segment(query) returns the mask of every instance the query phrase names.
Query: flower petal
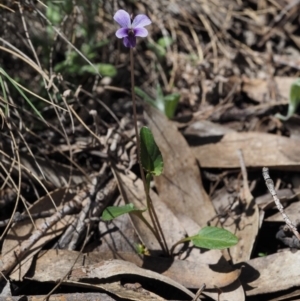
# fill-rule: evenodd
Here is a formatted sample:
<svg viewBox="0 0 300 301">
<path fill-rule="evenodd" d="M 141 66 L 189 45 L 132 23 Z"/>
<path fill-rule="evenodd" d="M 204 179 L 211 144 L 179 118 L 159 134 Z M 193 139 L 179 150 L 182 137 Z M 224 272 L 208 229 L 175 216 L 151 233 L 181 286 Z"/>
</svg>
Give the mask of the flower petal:
<svg viewBox="0 0 300 301">
<path fill-rule="evenodd" d="M 137 15 L 134 19 L 132 23 L 132 26 L 133 28 L 142 27 L 149 25 L 152 23 L 150 19 L 145 15 L 144 14 L 141 14 Z"/>
<path fill-rule="evenodd" d="M 136 39 L 135 36 L 129 36 L 127 37 L 126 37 L 123 39 L 123 43 L 125 47 L 131 48 L 135 47 L 136 43 Z"/>
<path fill-rule="evenodd" d="M 128 36 L 128 29 L 126 28 L 121 28 L 117 30 L 116 33 L 117 38 L 123 38 Z"/>
<path fill-rule="evenodd" d="M 131 22 L 130 15 L 124 10 L 118 10 L 115 14 L 113 18 L 121 27 L 126 28 L 130 28 L 131 26 Z"/>
<path fill-rule="evenodd" d="M 135 36 L 144 37 L 145 37 L 149 34 L 148 33 L 147 29 L 143 28 L 144 27 L 140 27 L 138 28 L 134 28 L 134 32 Z"/>
</svg>

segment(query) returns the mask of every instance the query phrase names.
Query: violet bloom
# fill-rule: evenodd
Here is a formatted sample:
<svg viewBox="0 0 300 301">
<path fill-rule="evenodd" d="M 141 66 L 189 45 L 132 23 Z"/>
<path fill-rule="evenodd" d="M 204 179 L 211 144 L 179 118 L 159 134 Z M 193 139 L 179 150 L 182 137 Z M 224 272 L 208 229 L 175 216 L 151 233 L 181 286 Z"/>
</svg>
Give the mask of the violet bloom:
<svg viewBox="0 0 300 301">
<path fill-rule="evenodd" d="M 131 47 L 131 48 L 135 47 L 136 43 L 136 37 L 145 37 L 148 35 L 148 31 L 143 27 L 151 24 L 151 21 L 146 15 L 142 14 L 137 15 L 134 19 L 132 23 L 131 24 L 131 19 L 129 14 L 124 10 L 119 10 L 115 13 L 114 18 L 114 20 L 122 27 L 116 31 L 116 36 L 121 39 L 123 38 L 123 43 L 125 47 Z"/>
</svg>

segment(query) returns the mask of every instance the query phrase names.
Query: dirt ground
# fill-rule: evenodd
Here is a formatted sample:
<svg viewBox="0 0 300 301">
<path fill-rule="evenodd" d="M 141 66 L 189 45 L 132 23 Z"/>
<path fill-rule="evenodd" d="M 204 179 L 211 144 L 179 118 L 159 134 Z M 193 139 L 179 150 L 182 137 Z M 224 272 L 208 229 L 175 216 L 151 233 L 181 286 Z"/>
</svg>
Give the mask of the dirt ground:
<svg viewBox="0 0 300 301">
<path fill-rule="evenodd" d="M 299 197 L 300 189 L 300 120 L 298 106 L 300 98 L 300 0 L 294 0 L 169 0 L 142 1 L 24 0 L 1 0 L 0 5 L 0 205 L 1 247 L 0 268 L 1 300 L 39 299 L 92 300 L 214 300 L 226 301 L 300 300 L 299 237 L 297 230 L 300 213 Z M 182 238 L 194 235 L 207 225 L 227 229 L 239 239 L 236 245 L 224 250 L 210 250 L 194 247 L 188 242 L 176 247 L 172 256 L 163 251 L 155 235 L 133 213 L 120 216 L 109 222 L 102 219 L 102 213 L 108 206 L 132 203 L 139 209 L 147 208 L 141 173 L 139 169 L 132 103 L 130 51 L 114 33 L 121 27 L 112 18 L 120 8 L 135 16 L 143 13 L 151 19 L 147 37 L 138 37 L 133 52 L 138 127 L 148 126 L 162 154 L 164 165 L 163 174 L 150 182 L 150 193 L 166 242 L 167 250 Z M 269 193 L 262 172 L 263 167 L 267 167 L 274 186 Z M 148 222 L 151 218 L 151 210 L 142 214 Z M 276 206 L 274 200 L 282 203 L 283 215 Z M 162 110 L 159 106 L 172 105 L 171 111 Z"/>
</svg>

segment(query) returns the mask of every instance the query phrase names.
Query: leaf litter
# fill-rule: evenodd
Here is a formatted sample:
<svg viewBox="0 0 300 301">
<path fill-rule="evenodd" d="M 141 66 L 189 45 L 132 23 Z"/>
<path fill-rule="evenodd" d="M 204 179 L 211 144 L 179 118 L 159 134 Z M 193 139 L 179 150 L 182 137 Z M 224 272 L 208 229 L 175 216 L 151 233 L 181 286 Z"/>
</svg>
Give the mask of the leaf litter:
<svg viewBox="0 0 300 301">
<path fill-rule="evenodd" d="M 143 189 L 136 169 L 136 148 L 133 140 L 129 91 L 127 55 L 114 39 L 111 23 L 115 4 L 76 3 L 73 14 L 66 13 L 67 21 L 51 19 L 58 7 L 47 2 L 48 8 L 35 1 L 4 1 L 0 6 L 5 20 L 0 59 L 4 72 L 32 92 L 49 102 L 32 104 L 41 109 L 41 115 L 34 115 L 30 107 L 14 91 L 6 77 L 1 86 L 1 165 L 1 226 L 9 226 L 3 233 L 1 260 L 1 270 L 10 280 L 31 281 L 29 275 L 37 271 L 41 258 L 51 257 L 49 252 L 39 258 L 41 247 L 63 256 L 62 251 L 73 253 L 67 261 L 50 260 L 40 272 L 40 281 L 48 281 L 41 277 L 52 270 L 54 282 L 76 272 L 86 276 L 84 286 L 93 285 L 89 272 L 102 270 L 96 263 L 83 258 L 71 269 L 81 249 L 105 252 L 102 258 L 108 264 L 112 258 L 123 259 L 112 264 L 124 271 L 123 282 L 105 281 L 101 289 L 129 300 L 169 299 L 157 289 L 148 290 L 143 283 L 130 283 L 126 270 L 132 270 L 139 276 L 147 273 L 143 268 L 156 267 L 155 274 L 149 274 L 149 282 L 163 274 L 176 286 L 197 290 L 204 282 L 207 288 L 200 298 L 219 300 L 238 300 L 262 298 L 281 300 L 298 298 L 297 254 L 288 249 L 281 252 L 286 246 L 274 237 L 284 221 L 276 211 L 262 179 L 261 167 L 270 167 L 275 186 L 287 213 L 294 223 L 298 220 L 299 158 L 299 119 L 297 109 L 287 121 L 279 120 L 276 114 L 287 115 L 289 100 L 289 89 L 299 76 L 299 1 L 223 1 L 195 1 L 189 6 L 183 0 L 142 2 L 130 5 L 134 13 L 149 13 L 152 23 L 148 40 L 138 43 L 136 51 L 136 83 L 147 95 L 155 95 L 158 82 L 165 97 L 178 93 L 181 97 L 172 122 L 145 105 L 146 119 L 163 154 L 165 165 L 164 174 L 151 183 L 151 192 L 157 206 L 169 246 L 186 235 L 193 235 L 209 223 L 229 229 L 240 238 L 239 244 L 228 251 L 205 251 L 188 245 L 176 250 L 176 258 L 160 258 L 160 247 L 155 237 L 133 217 L 122 216 L 107 224 L 99 219 L 106 206 L 120 203 L 117 181 L 123 198 L 133 200 L 144 209 Z M 109 64 L 117 70 L 117 77 L 98 78 L 85 63 L 78 63 L 78 52 L 90 65 L 93 60 Z M 276 245 L 275 250 L 262 244 L 260 235 L 268 225 L 273 225 L 275 231 L 267 234 L 267 243 Z M 45 32 L 51 28 L 49 20 L 56 28 L 50 44 L 44 50 Z M 152 255 L 141 260 L 135 250 L 136 244 L 143 245 Z M 65 217 L 56 213 L 67 204 L 77 205 Z M 35 237 L 46 221 L 53 221 L 51 229 Z M 92 41 L 82 28 L 86 24 L 93 28 Z M 69 75 L 66 62 L 71 62 L 70 66 L 83 71 Z M 61 60 L 66 65 L 58 74 L 54 70 Z M 25 263 L 16 259 L 21 246 Z M 40 24 L 39 16 L 49 19 L 46 26 Z M 156 42 L 163 37 L 171 42 L 163 44 Z M 56 277 L 54 272 L 64 267 L 63 273 Z M 156 44 L 166 49 L 158 54 Z M 95 44 L 99 42 L 95 50 L 86 46 Z M 242 150 L 243 160 L 239 159 L 238 150 Z M 28 239 L 33 236 L 36 240 L 32 245 Z M 74 204 L 68 195 L 75 195 Z M 8 271 L 14 266 L 16 270 L 13 274 Z M 40 294 L 47 294 L 40 285 Z M 146 124 L 140 115 L 140 125 Z M 114 178 L 110 165 L 118 176 Z M 35 61 L 27 54 L 32 51 Z M 195 294 L 188 293 L 190 301 Z M 126 257 L 121 251 L 130 252 Z M 48 58 L 48 47 L 52 48 Z M 48 87 L 40 84 L 44 80 Z"/>
</svg>

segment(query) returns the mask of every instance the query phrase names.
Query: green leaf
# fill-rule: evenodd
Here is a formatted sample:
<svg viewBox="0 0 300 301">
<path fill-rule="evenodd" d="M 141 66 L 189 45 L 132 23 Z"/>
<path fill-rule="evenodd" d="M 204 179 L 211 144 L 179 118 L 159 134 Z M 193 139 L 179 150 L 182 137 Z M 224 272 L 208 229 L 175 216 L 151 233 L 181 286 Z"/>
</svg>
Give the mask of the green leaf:
<svg viewBox="0 0 300 301">
<path fill-rule="evenodd" d="M 161 87 L 160 84 L 157 84 L 156 102 L 156 106 L 159 110 L 165 114 L 165 105 L 163 92 Z"/>
<path fill-rule="evenodd" d="M 162 155 L 155 141 L 152 133 L 150 129 L 146 127 L 142 127 L 140 131 L 140 136 L 141 156 L 141 160 L 143 168 L 149 173 L 154 174 L 152 175 L 158 176 L 162 173 L 163 169 L 163 160 Z"/>
<path fill-rule="evenodd" d="M 228 231 L 224 229 L 216 227 L 204 227 L 199 231 L 197 235 L 190 237 L 191 240 L 196 247 L 204 248 L 209 249 L 224 249 L 235 245 L 238 243 L 238 239 L 235 235 Z"/>
<path fill-rule="evenodd" d="M 117 70 L 116 69 L 113 65 L 109 64 L 105 64 L 99 63 L 97 64 L 92 65 L 94 66 L 86 65 L 82 67 L 81 66 L 80 74 L 82 74 L 86 72 L 89 73 L 94 74 L 98 74 L 98 72 L 103 76 L 113 77 L 117 74 Z"/>
<path fill-rule="evenodd" d="M 167 95 L 168 96 L 164 96 L 160 85 L 158 83 L 157 88 L 156 98 L 155 100 L 153 99 L 147 94 L 144 91 L 137 87 L 134 88 L 136 94 L 140 97 L 145 101 L 162 112 L 163 113 L 169 118 L 173 118 L 175 114 L 178 104 L 180 98 L 180 94 L 176 93 Z"/>
<path fill-rule="evenodd" d="M 102 214 L 102 220 L 105 221 L 109 221 L 117 217 L 127 213 L 142 212 L 143 212 L 147 209 L 139 209 L 135 207 L 132 203 L 127 204 L 122 206 L 110 206 L 105 209 Z"/>
<path fill-rule="evenodd" d="M 150 96 L 141 89 L 137 87 L 134 87 L 134 90 L 136 94 L 149 104 L 154 107 L 161 111 L 163 114 L 164 112 L 164 104 L 162 103 L 158 103 L 157 100 L 152 99 Z"/>
<path fill-rule="evenodd" d="M 165 58 L 166 54 L 166 52 L 165 48 L 155 43 L 148 43 L 147 46 L 149 49 L 153 51 L 158 58 L 158 59 L 162 59 Z"/>
<path fill-rule="evenodd" d="M 180 94 L 176 93 L 172 94 L 170 94 L 164 97 L 165 111 L 165 115 L 170 119 L 174 117 L 176 109 L 177 109 L 178 103 L 180 98 Z"/>
<path fill-rule="evenodd" d="M 277 114 L 274 116 L 282 120 L 288 120 L 296 111 L 300 103 L 300 78 L 299 78 L 294 82 L 293 82 L 290 88 L 288 112 L 286 116 L 284 116 L 280 114 Z"/>
<path fill-rule="evenodd" d="M 138 87 L 134 87 L 134 92 L 140 97 L 148 103 L 153 106 L 156 107 L 155 100 L 153 99 L 141 89 Z"/>
<path fill-rule="evenodd" d="M 157 43 L 160 46 L 164 48 L 168 48 L 167 47 L 172 45 L 174 41 L 173 40 L 171 37 L 167 36 L 160 38 Z"/>
</svg>

